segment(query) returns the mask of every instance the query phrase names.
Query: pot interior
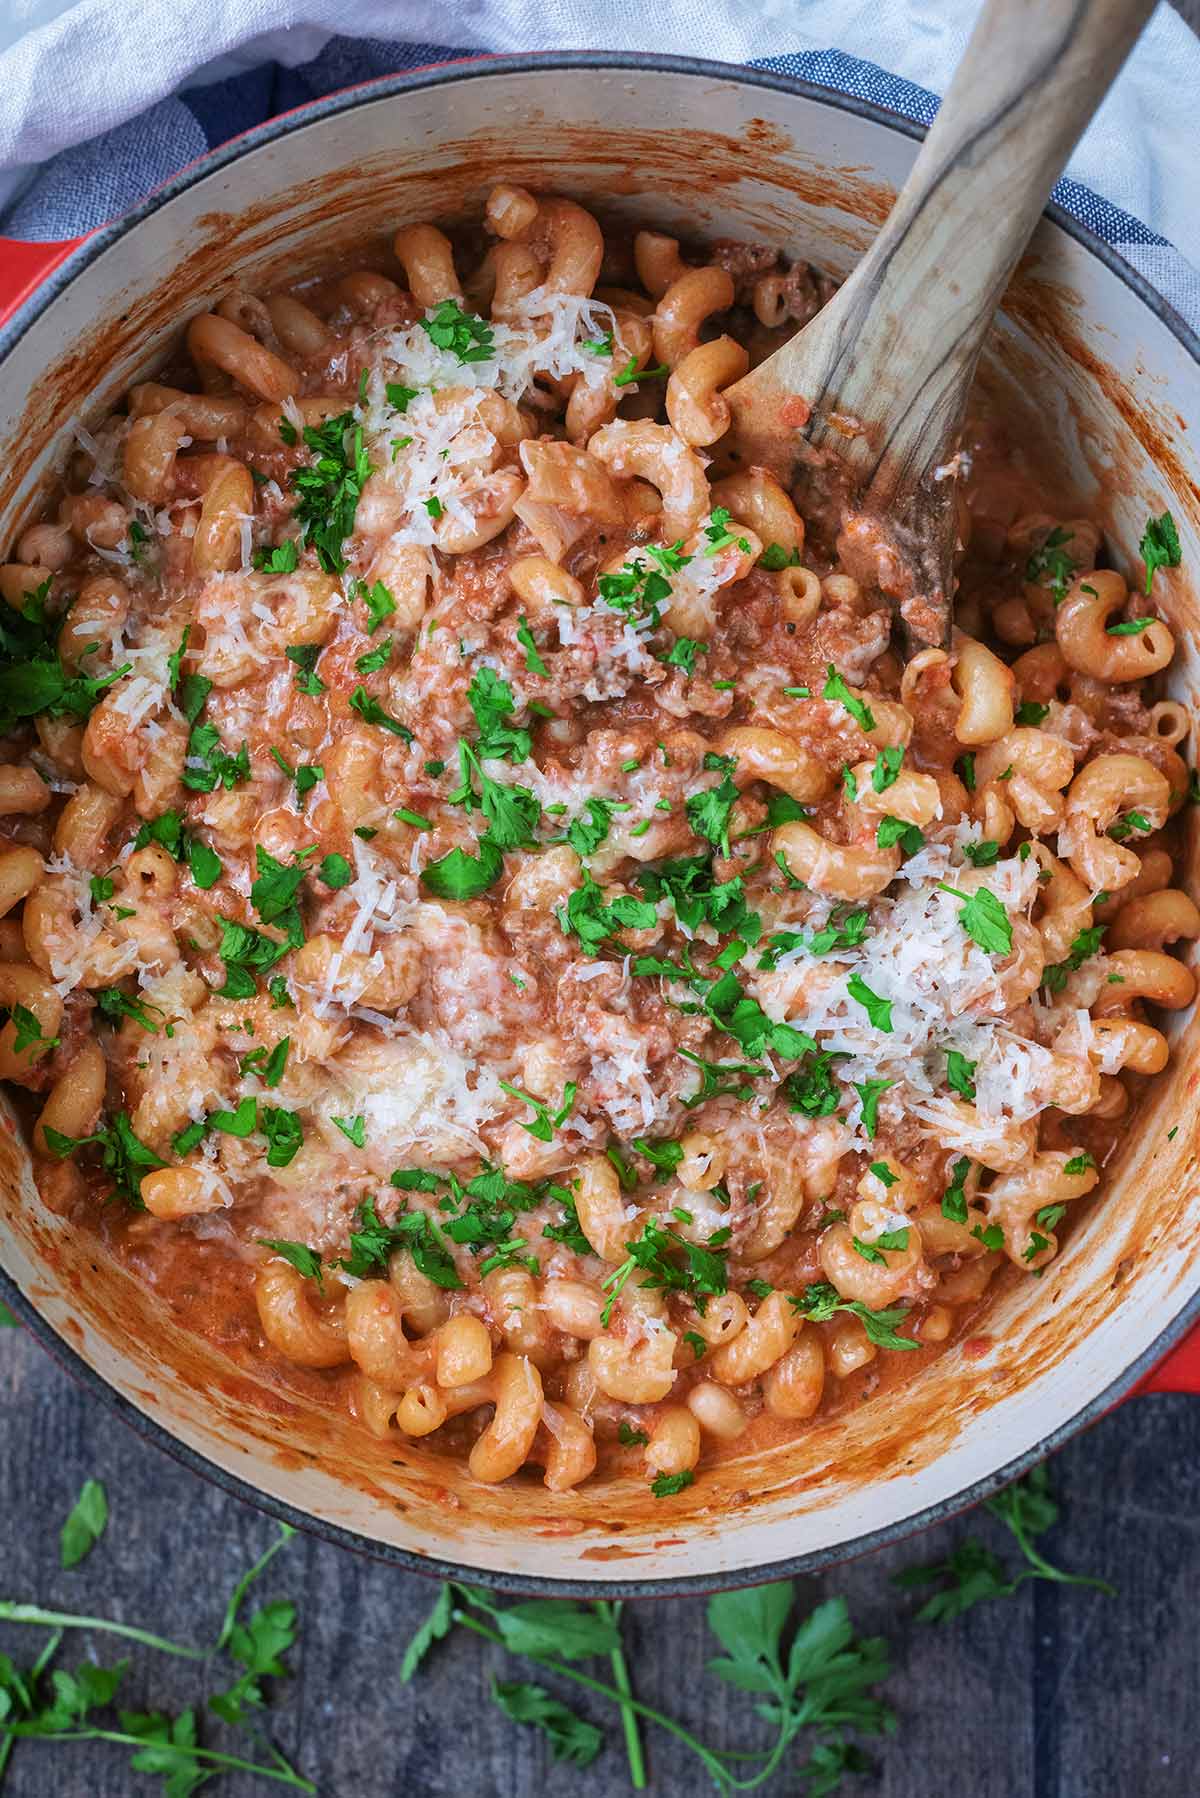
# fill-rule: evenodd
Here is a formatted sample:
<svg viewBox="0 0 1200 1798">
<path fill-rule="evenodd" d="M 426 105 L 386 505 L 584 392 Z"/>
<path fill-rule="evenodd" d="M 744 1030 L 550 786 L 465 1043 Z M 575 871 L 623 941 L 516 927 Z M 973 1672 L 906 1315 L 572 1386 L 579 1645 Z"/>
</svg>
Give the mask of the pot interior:
<svg viewBox="0 0 1200 1798">
<path fill-rule="evenodd" d="M 1174 1059 L 1145 1101 L 1102 1190 L 1044 1276 L 1003 1285 L 970 1343 L 958 1342 L 906 1386 L 814 1422 L 790 1445 L 728 1462 L 666 1506 L 649 1499 L 641 1480 L 589 1485 L 556 1497 L 534 1483 L 482 1488 L 441 1455 L 369 1440 L 350 1420 L 312 1407 L 176 1329 L 153 1295 L 97 1255 L 39 1202 L 14 1120 L 0 1137 L 0 1262 L 47 1325 L 108 1385 L 193 1454 L 265 1497 L 392 1553 L 514 1578 L 518 1584 L 720 1583 L 831 1557 L 977 1490 L 1127 1387 L 1195 1307 L 1200 1203 L 1192 1093 L 1200 1074 L 1200 1044 L 1186 1017 L 1174 1026 Z M 843 276 L 877 229 L 916 152 L 907 126 L 777 78 L 665 61 L 574 58 L 558 64 L 501 62 L 381 84 L 264 131 L 181 178 L 130 226 L 101 234 L 9 329 L 0 525 L 7 543 L 64 457 L 72 422 L 95 423 L 158 364 L 181 323 L 236 283 L 251 289 L 295 281 L 373 245 L 386 268 L 391 235 L 403 223 L 475 216 L 497 177 L 576 196 L 603 214 L 692 236 L 764 240 Z M 1030 432 L 1051 439 L 1062 485 L 1126 552 L 1135 546 L 1148 513 L 1174 512 L 1184 567 L 1156 596 L 1181 639 L 1170 691 L 1196 705 L 1195 611 L 1185 577 L 1200 564 L 1200 501 L 1193 441 L 1200 432 L 1200 383 L 1186 337 L 1079 237 L 1047 219 L 1024 259 L 989 348 L 985 382 Z"/>
</svg>

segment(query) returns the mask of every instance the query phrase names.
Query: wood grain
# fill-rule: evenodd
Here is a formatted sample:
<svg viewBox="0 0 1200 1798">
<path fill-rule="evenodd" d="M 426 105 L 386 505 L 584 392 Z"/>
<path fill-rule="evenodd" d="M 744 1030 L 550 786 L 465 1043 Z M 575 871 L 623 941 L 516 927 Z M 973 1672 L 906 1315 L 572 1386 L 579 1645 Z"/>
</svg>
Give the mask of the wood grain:
<svg viewBox="0 0 1200 1798">
<path fill-rule="evenodd" d="M 986 0 L 941 107 L 885 223 L 849 276 L 815 318 L 723 394 L 733 416 L 732 439 L 744 460 L 772 467 L 788 487 L 808 469 L 818 502 L 835 470 L 852 507 L 869 521 L 867 568 L 897 609 L 910 649 L 949 644 L 958 521 L 953 467 L 978 356 L 1009 278 L 1073 149 L 1153 9 L 1154 0 Z"/>
<path fill-rule="evenodd" d="M 1038 1586 L 943 1628 L 913 1626 L 911 1601 L 888 1584 L 894 1569 L 941 1556 L 970 1531 L 1007 1553 L 1003 1531 L 981 1512 L 804 1583 L 803 1601 L 843 1592 L 861 1629 L 889 1636 L 897 1665 L 887 1691 L 901 1716 L 899 1734 L 880 1751 L 880 1778 L 846 1787 L 879 1798 L 1193 1798 L 1196 1695 L 1200 1688 L 1200 1641 L 1193 1598 L 1200 1580 L 1200 1523 L 1195 1512 L 1195 1468 L 1200 1462 L 1200 1399 L 1160 1397 L 1131 1402 L 1065 1448 L 1053 1466 L 1067 1518 L 1050 1543 L 1052 1559 L 1112 1578 L 1120 1596 Z M 525 1798 L 545 1785 L 555 1798 L 618 1798 L 629 1790 L 619 1736 L 602 1702 L 579 1706 L 609 1729 L 605 1754 L 586 1772 L 550 1763 L 537 1736 L 508 1724 L 487 1699 L 488 1676 L 526 1677 L 517 1664 L 464 1635 L 442 1645 L 415 1684 L 403 1688 L 396 1677 L 403 1646 L 435 1595 L 431 1584 L 299 1537 L 263 1581 L 263 1596 L 291 1596 L 301 1606 L 302 1638 L 272 1717 L 277 1742 L 330 1798 Z M 184 1641 L 212 1638 L 231 1584 L 272 1539 L 275 1525 L 142 1442 L 81 1392 L 23 1331 L 0 1332 L 0 1388 L 5 1424 L 0 1473 L 3 1567 L 0 1594 L 133 1620 Z M 748 1703 L 703 1675 L 710 1651 L 701 1600 L 634 1603 L 625 1614 L 637 1692 L 726 1748 L 754 1741 Z M 129 1774 L 122 1749 L 19 1745 L 3 1788 L 4 1798 L 134 1798 L 161 1788 Z M 105 1480 L 114 1513 L 105 1542 L 78 1570 L 57 1570 L 57 1531 L 86 1475 Z M 195 1673 L 184 1664 L 138 1654 L 128 1703 L 174 1709 L 199 1697 Z M 691 1758 L 651 1731 L 648 1743 L 654 1798 L 692 1798 L 709 1788 Z M 224 1798 L 259 1798 L 277 1788 L 237 1775 L 212 1786 Z M 31 1659 L 33 1632 L 0 1627 L 0 1650 Z M 800 1789 L 784 1774 L 763 1791 L 770 1798 Z"/>
</svg>

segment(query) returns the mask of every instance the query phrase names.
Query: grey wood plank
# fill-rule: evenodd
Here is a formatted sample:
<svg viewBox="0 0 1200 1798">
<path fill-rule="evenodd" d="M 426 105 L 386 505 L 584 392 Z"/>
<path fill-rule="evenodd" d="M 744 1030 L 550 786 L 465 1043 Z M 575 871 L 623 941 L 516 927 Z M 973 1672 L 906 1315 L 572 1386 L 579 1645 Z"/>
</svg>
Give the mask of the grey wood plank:
<svg viewBox="0 0 1200 1798">
<path fill-rule="evenodd" d="M 1193 1625 L 1200 1556 L 1193 1471 L 1200 1459 L 1200 1403 L 1159 1397 L 1129 1404 L 1063 1450 L 1054 1469 L 1067 1514 L 1048 1551 L 1071 1567 L 1109 1574 L 1121 1590 L 1115 1602 L 1085 1591 L 1032 1588 L 941 1629 L 913 1625 L 914 1600 L 889 1584 L 895 1569 L 940 1556 L 970 1531 L 1004 1550 L 1004 1533 L 982 1513 L 803 1583 L 802 1602 L 841 1591 L 861 1631 L 889 1636 L 897 1664 L 887 1692 L 900 1715 L 899 1733 L 879 1751 L 879 1780 L 854 1786 L 868 1798 L 1101 1798 L 1190 1798 L 1195 1791 L 1192 1739 L 1200 1685 L 1200 1638 Z M 538 1736 L 510 1725 L 488 1701 L 488 1677 L 543 1677 L 462 1634 L 441 1645 L 418 1682 L 401 1688 L 396 1676 L 403 1645 L 434 1598 L 433 1585 L 308 1539 L 296 1539 L 263 1581 L 262 1595 L 296 1598 L 303 1623 L 294 1676 L 270 1714 L 276 1740 L 329 1798 L 440 1798 L 470 1790 L 489 1798 L 523 1798 L 544 1785 L 558 1798 L 616 1798 L 629 1790 L 619 1734 L 601 1701 L 578 1706 L 609 1729 L 605 1754 L 586 1772 L 551 1764 Z M 120 1617 L 187 1641 L 212 1639 L 230 1586 L 274 1536 L 270 1521 L 194 1476 L 117 1424 L 20 1332 L 0 1333 L 0 1385 L 5 1421 L 0 1487 L 1 1592 Z M 625 1610 L 629 1652 L 639 1694 L 720 1747 L 743 1747 L 757 1741 L 748 1702 L 703 1675 L 711 1644 L 700 1599 L 636 1603 Z M 121 1750 L 28 1745 L 14 1754 L 3 1798 L 137 1798 L 154 1784 L 131 1775 Z M 87 1474 L 106 1481 L 114 1514 L 104 1546 L 73 1573 L 57 1570 L 57 1529 Z M 202 1687 L 187 1664 L 138 1655 L 129 1703 L 171 1709 L 196 1700 Z M 708 1788 L 702 1769 L 666 1736 L 649 1731 L 647 1746 L 656 1798 L 680 1798 Z M 213 1786 L 225 1798 L 259 1798 L 273 1787 L 235 1775 Z M 29 1655 L 30 1632 L 0 1628 L 0 1649 Z M 799 1789 L 787 1772 L 764 1789 L 769 1798 Z"/>
</svg>

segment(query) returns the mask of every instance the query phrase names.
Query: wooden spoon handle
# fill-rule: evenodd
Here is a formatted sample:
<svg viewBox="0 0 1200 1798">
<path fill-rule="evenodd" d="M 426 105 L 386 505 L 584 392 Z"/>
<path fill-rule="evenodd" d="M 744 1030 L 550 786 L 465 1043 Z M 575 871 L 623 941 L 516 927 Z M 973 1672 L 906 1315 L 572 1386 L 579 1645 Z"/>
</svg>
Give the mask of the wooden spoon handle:
<svg viewBox="0 0 1200 1798">
<path fill-rule="evenodd" d="M 874 422 L 877 428 L 848 438 L 843 417 L 836 420 L 836 446 L 871 508 L 887 508 L 897 493 L 913 492 L 957 441 L 968 382 L 999 297 L 1064 164 L 1150 13 L 1155 0 L 987 0 L 952 84 L 899 199 L 872 247 L 817 320 L 773 356 L 775 390 L 800 395 L 813 410 L 807 440 L 816 445 L 827 435 L 829 411 Z"/>
</svg>

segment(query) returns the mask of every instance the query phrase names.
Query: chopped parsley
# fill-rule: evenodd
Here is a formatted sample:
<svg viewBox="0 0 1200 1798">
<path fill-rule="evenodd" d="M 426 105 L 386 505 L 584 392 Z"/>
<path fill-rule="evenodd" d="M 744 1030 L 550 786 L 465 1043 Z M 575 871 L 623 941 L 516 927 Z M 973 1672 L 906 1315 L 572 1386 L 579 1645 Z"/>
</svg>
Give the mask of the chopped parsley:
<svg viewBox="0 0 1200 1798">
<path fill-rule="evenodd" d="M 859 1301 L 849 1301 L 842 1298 L 832 1284 L 821 1282 L 806 1287 L 803 1295 L 789 1297 L 788 1303 L 805 1319 L 817 1323 L 829 1321 L 838 1311 L 847 1311 L 860 1319 L 869 1340 L 876 1346 L 892 1350 L 911 1351 L 921 1346 L 915 1340 L 898 1335 L 897 1328 L 908 1315 L 909 1307 L 903 1306 L 874 1310 Z"/>
<path fill-rule="evenodd" d="M 788 567 L 800 565 L 800 556 L 798 548 L 793 548 L 790 552 L 778 543 L 772 542 L 765 547 L 760 555 L 758 565 L 765 570 L 773 572 L 782 570 Z"/>
<path fill-rule="evenodd" d="M 478 842 L 478 855 L 473 855 L 458 846 L 440 859 L 430 863 L 421 871 L 420 882 L 437 897 L 457 902 L 473 899 L 490 889 L 503 872 L 503 854 L 485 835 Z"/>
<path fill-rule="evenodd" d="M 435 346 L 454 355 L 458 362 L 465 365 L 487 362 L 495 353 L 493 328 L 478 315 L 464 313 L 454 300 L 448 299 L 439 304 L 429 316 L 419 322 Z"/>
<path fill-rule="evenodd" d="M 871 1024 L 884 1033 L 892 1033 L 892 1001 L 885 1000 L 868 987 L 859 974 L 853 973 L 847 982 L 847 992 L 851 999 L 863 1007 Z"/>
<path fill-rule="evenodd" d="M 1101 924 L 1080 930 L 1072 941 L 1067 958 L 1062 962 L 1046 966 L 1043 971 L 1042 983 L 1048 992 L 1055 993 L 1063 990 L 1070 974 L 1080 968 L 1083 962 L 1099 952 L 1106 926 Z"/>
<path fill-rule="evenodd" d="M 363 441 L 362 430 L 349 410 L 316 426 L 304 426 L 303 440 L 316 459 L 312 464 L 291 470 L 288 481 L 297 496 L 294 515 L 301 526 L 305 541 L 313 546 L 323 571 L 336 574 L 345 570 L 344 541 L 353 533 L 358 501 L 373 468 Z"/>
<path fill-rule="evenodd" d="M 558 1109 L 552 1113 L 546 1103 L 506 1082 L 499 1081 L 501 1088 L 531 1108 L 534 1113 L 534 1122 L 522 1122 L 522 1128 L 538 1141 L 551 1142 L 555 1130 L 566 1122 L 574 1107 L 578 1085 L 572 1081 L 565 1084 L 562 1103 Z"/>
<path fill-rule="evenodd" d="M 869 733 L 876 728 L 876 722 L 868 704 L 853 691 L 832 664 L 827 664 L 827 679 L 821 695 L 822 699 L 839 702 L 865 733 Z"/>
<path fill-rule="evenodd" d="M 1075 561 L 1066 546 L 1073 540 L 1074 533 L 1061 527 L 1055 527 L 1047 536 L 1041 546 L 1029 556 L 1025 570 L 1025 579 L 1032 584 L 1050 587 L 1055 606 L 1062 603 L 1075 573 Z"/>
<path fill-rule="evenodd" d="M 973 893 L 967 893 L 943 883 L 939 883 L 939 890 L 946 892 L 961 902 L 960 922 L 967 933 L 985 953 L 1005 955 L 1012 952 L 1012 925 L 1004 906 L 988 888 L 982 886 Z"/>
<path fill-rule="evenodd" d="M 325 691 L 325 685 L 315 673 L 315 666 L 321 652 L 321 644 L 306 645 L 291 645 L 286 648 L 285 656 L 298 667 L 295 682 L 297 689 L 310 696 L 318 696 Z"/>
<path fill-rule="evenodd" d="M 950 1048 L 947 1052 L 947 1081 L 951 1088 L 969 1102 L 974 1103 L 976 1099 L 976 1090 L 974 1079 L 977 1062 L 970 1061 L 959 1051 Z"/>
<path fill-rule="evenodd" d="M 688 796 L 685 803 L 688 820 L 694 832 L 719 848 L 726 858 L 730 853 L 729 838 L 730 816 L 740 794 L 727 771 L 717 786 Z"/>
<path fill-rule="evenodd" d="M 521 613 L 516 634 L 518 641 L 525 651 L 525 666 L 528 673 L 544 676 L 548 675 L 549 670 L 539 652 L 531 628 L 525 615 Z"/>
<path fill-rule="evenodd" d="M 1154 575 L 1160 567 L 1179 567 L 1181 560 L 1181 548 L 1173 515 L 1168 511 L 1158 518 L 1149 517 L 1139 545 L 1146 572 L 1144 593 L 1150 594 Z"/>
<path fill-rule="evenodd" d="M 286 574 L 296 571 L 299 561 L 299 552 L 296 540 L 288 538 L 276 546 L 261 546 L 253 552 L 253 568 L 262 572 Z"/>
<path fill-rule="evenodd" d="M 365 687 L 360 684 L 351 692 L 348 705 L 365 721 L 401 738 L 409 744 L 413 741 L 412 732 L 402 723 L 390 715 L 379 702 L 369 695 Z"/>
</svg>

